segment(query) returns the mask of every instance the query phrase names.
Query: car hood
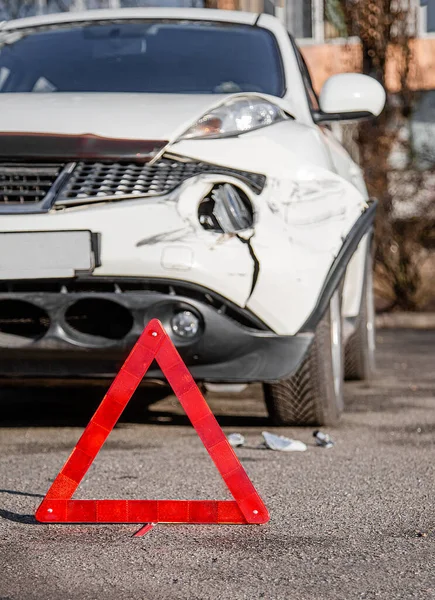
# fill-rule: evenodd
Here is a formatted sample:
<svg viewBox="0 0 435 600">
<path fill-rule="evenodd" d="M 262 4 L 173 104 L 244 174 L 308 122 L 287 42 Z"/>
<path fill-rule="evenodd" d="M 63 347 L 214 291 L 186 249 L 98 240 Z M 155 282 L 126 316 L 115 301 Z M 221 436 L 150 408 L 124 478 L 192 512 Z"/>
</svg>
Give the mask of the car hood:
<svg viewBox="0 0 435 600">
<path fill-rule="evenodd" d="M 82 135 L 89 134 L 109 138 L 173 141 L 206 112 L 224 99 L 226 95 L 131 94 L 112 94 L 29 93 L 25 94 L 0 94 L 0 132 L 6 133 L 66 135 Z"/>
</svg>

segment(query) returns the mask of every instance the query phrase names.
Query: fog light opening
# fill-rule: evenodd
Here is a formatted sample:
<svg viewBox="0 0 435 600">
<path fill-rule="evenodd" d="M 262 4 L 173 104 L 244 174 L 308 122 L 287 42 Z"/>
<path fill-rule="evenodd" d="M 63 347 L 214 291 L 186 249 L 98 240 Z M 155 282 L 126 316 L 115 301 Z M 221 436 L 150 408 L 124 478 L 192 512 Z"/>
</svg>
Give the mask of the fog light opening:
<svg viewBox="0 0 435 600">
<path fill-rule="evenodd" d="M 192 312 L 188 310 L 183 310 L 176 313 L 171 319 L 171 327 L 173 332 L 178 336 L 184 339 L 191 339 L 197 336 L 199 332 L 200 328 L 200 319 Z"/>
</svg>

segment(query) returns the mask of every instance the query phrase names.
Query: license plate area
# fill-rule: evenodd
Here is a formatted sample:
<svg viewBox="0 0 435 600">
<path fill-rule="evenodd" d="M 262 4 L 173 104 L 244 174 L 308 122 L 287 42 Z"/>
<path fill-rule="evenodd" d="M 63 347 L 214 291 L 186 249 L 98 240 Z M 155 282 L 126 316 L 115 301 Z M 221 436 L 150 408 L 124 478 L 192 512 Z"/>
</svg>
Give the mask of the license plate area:
<svg viewBox="0 0 435 600">
<path fill-rule="evenodd" d="M 97 235 L 89 231 L 40 231 L 36 232 L 22 232 L 0 233 L 0 280 L 38 279 L 57 278 L 69 278 L 81 273 L 91 273 L 99 263 Z"/>
</svg>

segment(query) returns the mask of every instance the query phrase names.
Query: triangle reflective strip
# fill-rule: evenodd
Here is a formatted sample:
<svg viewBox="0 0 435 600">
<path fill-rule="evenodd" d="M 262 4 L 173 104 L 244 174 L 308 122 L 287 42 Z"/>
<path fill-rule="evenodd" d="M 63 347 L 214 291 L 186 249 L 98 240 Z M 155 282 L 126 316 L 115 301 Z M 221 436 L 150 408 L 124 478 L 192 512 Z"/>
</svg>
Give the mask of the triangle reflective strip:
<svg viewBox="0 0 435 600">
<path fill-rule="evenodd" d="M 168 335 L 158 320 L 154 319 L 147 326 L 139 338 L 65 464 L 50 487 L 35 515 L 38 521 L 50 523 L 72 522 L 93 523 L 163 523 L 209 523 L 264 524 L 270 519 L 267 509 L 221 429 L 199 389 Z M 156 360 L 231 493 L 235 501 L 201 500 L 71 500 L 73 495 L 125 408 L 154 359 Z"/>
</svg>

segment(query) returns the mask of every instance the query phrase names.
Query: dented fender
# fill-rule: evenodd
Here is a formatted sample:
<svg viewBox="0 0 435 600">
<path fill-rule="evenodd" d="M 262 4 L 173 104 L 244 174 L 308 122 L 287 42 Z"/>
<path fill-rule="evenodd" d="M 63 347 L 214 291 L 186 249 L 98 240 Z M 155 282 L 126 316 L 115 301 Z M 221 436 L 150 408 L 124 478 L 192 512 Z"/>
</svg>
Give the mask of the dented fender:
<svg viewBox="0 0 435 600">
<path fill-rule="evenodd" d="M 255 145 L 245 137 L 235 140 L 217 140 L 211 145 L 205 145 L 203 141 L 182 142 L 176 145 L 181 150 L 196 159 L 202 159 L 237 168 L 254 171 L 265 175 L 267 179 L 266 187 L 258 196 L 247 190 L 255 211 L 255 225 L 253 230 L 239 235 L 241 241 L 248 244 L 255 271 L 252 289 L 245 307 L 258 316 L 275 332 L 284 335 L 297 333 L 307 320 L 316 305 L 329 271 L 351 229 L 368 207 L 367 199 L 355 186 L 324 166 L 314 164 L 276 141 L 260 135 L 261 143 Z"/>
</svg>

